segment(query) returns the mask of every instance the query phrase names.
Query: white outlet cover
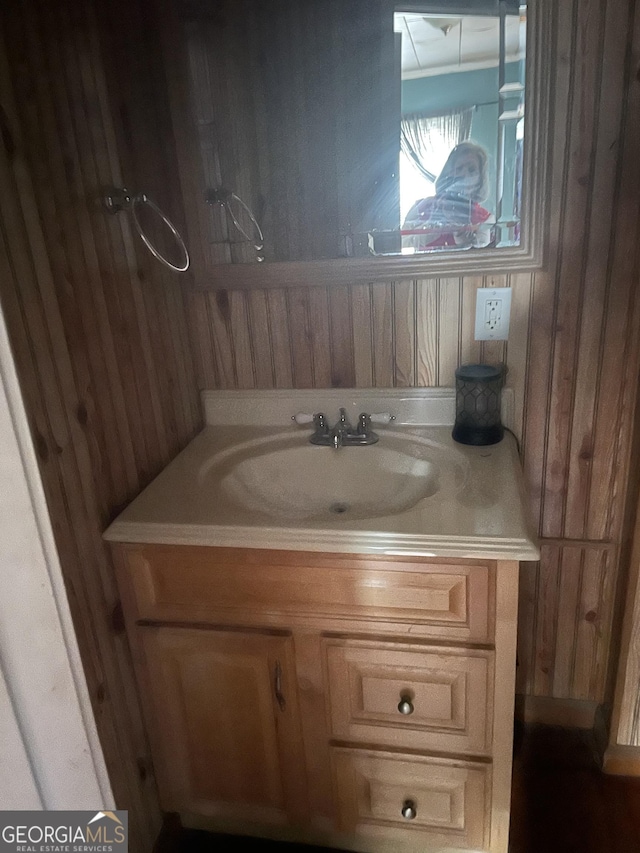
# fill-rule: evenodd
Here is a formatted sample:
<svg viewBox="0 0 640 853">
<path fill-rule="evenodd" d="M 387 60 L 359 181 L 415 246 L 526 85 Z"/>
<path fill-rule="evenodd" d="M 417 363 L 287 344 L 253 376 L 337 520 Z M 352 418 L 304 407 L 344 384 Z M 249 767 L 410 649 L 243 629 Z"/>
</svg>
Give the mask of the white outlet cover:
<svg viewBox="0 0 640 853">
<path fill-rule="evenodd" d="M 509 335 L 511 300 L 511 288 L 479 288 L 476 292 L 475 340 L 507 340 Z M 500 320 L 493 330 L 489 330 L 486 326 L 486 303 L 493 300 L 501 300 L 502 306 Z"/>
</svg>

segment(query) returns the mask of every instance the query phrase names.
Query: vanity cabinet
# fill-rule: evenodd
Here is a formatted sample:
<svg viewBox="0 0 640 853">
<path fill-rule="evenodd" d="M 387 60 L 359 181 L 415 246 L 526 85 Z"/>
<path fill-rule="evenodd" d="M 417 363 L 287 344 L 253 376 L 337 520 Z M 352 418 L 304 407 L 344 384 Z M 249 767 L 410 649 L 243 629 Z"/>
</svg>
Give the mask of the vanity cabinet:
<svg viewBox="0 0 640 853">
<path fill-rule="evenodd" d="M 316 843 L 370 853 L 467 849 L 507 853 L 514 692 L 518 562 L 509 561 L 437 559 L 164 545 L 117 545 L 115 549 L 127 627 L 134 654 L 162 804 L 167 811 L 178 812 L 186 825 Z"/>
</svg>

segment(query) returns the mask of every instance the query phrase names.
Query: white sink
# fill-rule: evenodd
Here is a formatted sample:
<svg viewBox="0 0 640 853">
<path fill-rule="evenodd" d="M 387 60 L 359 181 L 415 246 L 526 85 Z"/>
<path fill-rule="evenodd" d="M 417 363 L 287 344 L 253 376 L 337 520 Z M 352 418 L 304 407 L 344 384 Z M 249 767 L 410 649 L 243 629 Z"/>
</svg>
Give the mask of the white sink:
<svg viewBox="0 0 640 853">
<path fill-rule="evenodd" d="M 339 449 L 310 445 L 307 434 L 283 433 L 245 442 L 214 455 L 201 466 L 199 473 L 200 483 L 208 493 L 223 501 L 272 518 L 310 521 L 363 519 L 393 515 L 409 509 L 422 500 L 441 493 L 451 496 L 463 488 L 468 478 L 469 465 L 462 454 L 428 439 L 384 430 L 377 444 L 368 446 L 346 446 Z"/>
<path fill-rule="evenodd" d="M 539 552 L 528 525 L 523 502 L 524 490 L 515 439 L 508 433 L 499 444 L 479 448 L 456 444 L 450 434 L 455 413 L 454 389 L 329 389 L 231 392 L 205 392 L 206 427 L 133 502 L 104 533 L 106 540 L 129 543 L 249 548 L 359 554 L 526 560 L 539 560 Z M 330 424 L 336 423 L 342 405 L 354 424 L 360 412 L 394 412 L 396 420 L 377 429 L 381 440 L 373 446 L 317 447 L 308 443 L 313 428 L 294 426 L 291 419 L 294 413 L 324 411 Z"/>
</svg>

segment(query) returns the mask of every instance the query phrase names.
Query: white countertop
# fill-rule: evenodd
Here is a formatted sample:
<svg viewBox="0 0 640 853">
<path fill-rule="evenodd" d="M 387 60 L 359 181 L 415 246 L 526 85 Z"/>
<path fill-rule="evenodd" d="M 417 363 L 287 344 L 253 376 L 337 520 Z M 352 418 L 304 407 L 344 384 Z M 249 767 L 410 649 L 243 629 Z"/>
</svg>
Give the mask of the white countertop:
<svg viewBox="0 0 640 853">
<path fill-rule="evenodd" d="M 414 506 L 392 515 L 363 518 L 336 515 L 328 519 L 288 518 L 278 521 L 268 514 L 221 499 L 215 478 L 200 475 L 210 458 L 240 443 L 268 437 L 290 429 L 294 442 L 299 435 L 301 446 L 306 443 L 311 430 L 293 425 L 286 407 L 280 424 L 266 424 L 256 415 L 253 425 L 228 425 L 211 411 L 211 392 L 206 392 L 205 402 L 209 424 L 107 529 L 103 537 L 111 542 L 172 544 L 448 557 L 481 557 L 506 560 L 539 560 L 537 542 L 527 522 L 521 472 L 515 440 L 509 433 L 500 444 L 484 447 L 469 447 L 452 442 L 450 426 L 426 426 L 409 422 L 412 418 L 400 418 L 391 428 L 394 433 L 427 436 L 462 458 L 468 473 L 463 487 L 445 497 L 438 493 L 418 501 Z M 400 395 L 406 403 L 407 394 L 387 394 L 386 399 L 373 399 L 378 411 L 394 408 L 401 412 Z M 314 448 L 314 452 L 370 454 L 374 447 Z M 238 393 L 216 392 L 215 398 L 227 412 L 229 400 L 242 398 Z M 288 392 L 294 412 L 303 409 L 298 392 Z M 386 426 L 377 429 L 383 443 Z M 246 398 L 256 400 L 256 392 L 246 392 Z M 362 393 L 342 391 L 343 398 Z M 436 397 L 441 407 L 443 396 L 439 388 Z M 356 398 L 352 405 L 356 408 L 362 403 Z M 367 392 L 370 403 L 376 392 Z M 261 395 L 273 401 L 273 393 Z"/>
</svg>

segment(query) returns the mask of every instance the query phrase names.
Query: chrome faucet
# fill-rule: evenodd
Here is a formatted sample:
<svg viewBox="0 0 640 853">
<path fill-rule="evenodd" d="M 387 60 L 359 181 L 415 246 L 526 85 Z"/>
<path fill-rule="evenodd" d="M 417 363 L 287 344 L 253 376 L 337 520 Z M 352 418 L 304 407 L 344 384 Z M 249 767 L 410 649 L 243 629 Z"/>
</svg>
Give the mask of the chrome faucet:
<svg viewBox="0 0 640 853">
<path fill-rule="evenodd" d="M 395 416 L 387 412 L 370 414 L 364 413 L 359 414 L 357 427 L 353 427 L 349 422 L 345 408 L 341 406 L 339 419 L 334 428 L 330 429 L 324 414 L 318 413 L 313 415 L 301 412 L 291 416 L 294 422 L 300 425 L 313 423 L 314 431 L 309 439 L 311 444 L 323 446 L 333 446 L 336 450 L 343 446 L 363 446 L 375 444 L 379 440 L 379 436 L 371 428 L 371 423 L 387 424 L 395 420 Z"/>
<path fill-rule="evenodd" d="M 331 432 L 331 437 L 333 446 L 336 450 L 349 442 L 349 440 L 353 433 L 353 429 L 347 419 L 346 410 L 343 406 L 340 410 L 340 416 L 339 420 Z"/>
<path fill-rule="evenodd" d="M 337 450 L 344 446 L 364 446 L 374 444 L 379 440 L 379 436 L 371 429 L 371 419 L 368 414 L 362 413 L 359 418 L 357 427 L 353 427 L 348 420 L 345 408 L 340 408 L 340 417 L 334 428 L 330 429 L 326 421 L 325 415 L 321 413 L 313 416 L 315 430 L 310 439 L 311 444 L 323 446 L 332 446 Z"/>
</svg>

